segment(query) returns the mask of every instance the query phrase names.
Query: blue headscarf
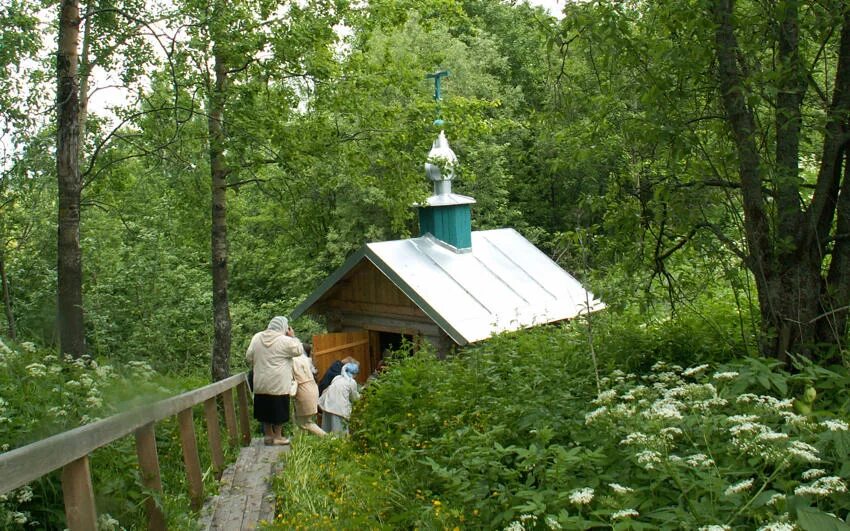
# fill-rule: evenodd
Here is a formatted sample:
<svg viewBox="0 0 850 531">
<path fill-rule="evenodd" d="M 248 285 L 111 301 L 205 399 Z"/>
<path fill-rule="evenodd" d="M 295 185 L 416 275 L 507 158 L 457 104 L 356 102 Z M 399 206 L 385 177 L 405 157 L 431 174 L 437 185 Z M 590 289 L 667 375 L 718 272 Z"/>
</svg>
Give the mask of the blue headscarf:
<svg viewBox="0 0 850 531">
<path fill-rule="evenodd" d="M 359 363 L 348 363 L 343 366 L 341 373 L 345 378 L 351 379 L 359 373 Z"/>
</svg>

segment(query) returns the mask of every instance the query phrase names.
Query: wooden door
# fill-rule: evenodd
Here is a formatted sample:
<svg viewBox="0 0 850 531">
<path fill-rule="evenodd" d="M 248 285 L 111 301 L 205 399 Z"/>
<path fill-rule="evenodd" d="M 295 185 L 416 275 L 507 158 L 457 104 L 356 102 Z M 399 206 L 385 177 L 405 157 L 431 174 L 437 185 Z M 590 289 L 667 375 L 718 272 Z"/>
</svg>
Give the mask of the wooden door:
<svg viewBox="0 0 850 531">
<path fill-rule="evenodd" d="M 360 364 L 360 371 L 356 379 L 359 383 L 364 383 L 373 370 L 370 357 L 370 346 L 369 335 L 368 331 L 357 332 L 331 333 L 313 336 L 313 347 L 312 356 L 314 364 L 318 371 L 318 377 L 321 378 L 334 361 L 350 356 Z"/>
</svg>

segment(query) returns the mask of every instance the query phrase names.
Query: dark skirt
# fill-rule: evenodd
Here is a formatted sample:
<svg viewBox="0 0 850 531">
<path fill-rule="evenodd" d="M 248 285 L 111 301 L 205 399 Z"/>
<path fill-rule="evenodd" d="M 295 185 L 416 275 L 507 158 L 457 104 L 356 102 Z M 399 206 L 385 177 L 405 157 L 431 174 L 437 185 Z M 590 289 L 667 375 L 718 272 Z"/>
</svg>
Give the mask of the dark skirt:
<svg viewBox="0 0 850 531">
<path fill-rule="evenodd" d="M 278 425 L 288 422 L 290 417 L 289 408 L 290 399 L 289 395 L 276 395 L 254 394 L 254 418 L 261 422 Z"/>
</svg>

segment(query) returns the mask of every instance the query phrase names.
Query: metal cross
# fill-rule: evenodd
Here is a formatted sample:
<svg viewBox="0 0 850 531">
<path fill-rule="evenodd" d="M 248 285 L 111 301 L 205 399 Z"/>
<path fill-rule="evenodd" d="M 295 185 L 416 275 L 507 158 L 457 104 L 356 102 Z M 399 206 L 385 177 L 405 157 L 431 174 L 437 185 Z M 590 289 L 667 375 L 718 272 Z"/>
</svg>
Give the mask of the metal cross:
<svg viewBox="0 0 850 531">
<path fill-rule="evenodd" d="M 442 70 L 436 72 L 432 74 L 427 74 L 425 79 L 434 79 L 435 87 L 434 98 L 437 102 L 441 101 L 441 78 L 449 76 L 449 70 Z"/>
</svg>

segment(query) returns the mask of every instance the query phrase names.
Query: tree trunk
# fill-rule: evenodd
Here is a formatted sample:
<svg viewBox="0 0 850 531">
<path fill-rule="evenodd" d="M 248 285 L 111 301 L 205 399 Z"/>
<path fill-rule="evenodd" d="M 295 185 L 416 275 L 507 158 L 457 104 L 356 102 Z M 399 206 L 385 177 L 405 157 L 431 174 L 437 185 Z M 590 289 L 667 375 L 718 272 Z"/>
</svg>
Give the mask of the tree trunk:
<svg viewBox="0 0 850 531">
<path fill-rule="evenodd" d="M 0 281 L 2 281 L 2 287 L 4 306 L 7 323 L 8 336 L 13 340 L 17 339 L 14 315 L 11 302 L 5 266 L 5 256 L 0 256 Z"/>
<path fill-rule="evenodd" d="M 78 42 L 80 30 L 79 0 L 62 0 L 60 13 L 57 61 L 57 172 L 59 196 L 58 207 L 58 256 L 57 265 L 58 287 L 58 323 L 61 352 L 78 358 L 85 352 L 82 298 L 82 256 L 80 244 L 80 210 L 81 188 L 79 168 L 79 97 L 78 74 Z"/>
<path fill-rule="evenodd" d="M 741 62 L 744 56 L 739 49 L 733 26 L 733 0 L 716 0 L 713 5 L 718 80 L 723 108 L 737 149 L 744 213 L 744 229 L 748 250 L 747 266 L 753 274 L 758 293 L 762 327 L 762 350 L 764 354 L 786 361 L 790 352 L 812 357 L 819 348 L 838 345 L 846 331 L 846 307 L 850 301 L 850 241 L 850 182 L 841 183 L 841 161 L 847 140 L 847 111 L 850 107 L 850 15 L 845 11 L 833 97 L 825 128 L 823 152 L 815 191 L 807 210 L 803 210 L 799 180 L 799 152 L 802 104 L 806 86 L 804 70 L 799 54 L 798 6 L 795 0 L 783 1 L 776 7 L 781 16 L 778 27 L 778 91 L 776 99 L 776 171 L 771 180 L 762 179 L 767 165 L 756 148 L 756 124 L 754 112 L 747 105 L 746 85 Z M 830 240 L 834 241 L 829 276 L 822 275 Z M 772 184 L 772 197 L 768 198 L 763 189 Z M 770 199 L 775 199 L 775 208 L 769 205 Z"/>
<path fill-rule="evenodd" d="M 211 365 L 212 377 L 215 382 L 230 376 L 229 361 L 231 342 L 231 322 L 228 299 L 228 254 L 226 212 L 227 169 L 224 153 L 224 141 L 225 137 L 222 125 L 227 77 L 227 68 L 217 44 L 214 48 L 215 83 L 209 99 L 210 104 L 208 124 L 210 159 L 212 186 L 212 262 L 214 337 Z"/>
</svg>

